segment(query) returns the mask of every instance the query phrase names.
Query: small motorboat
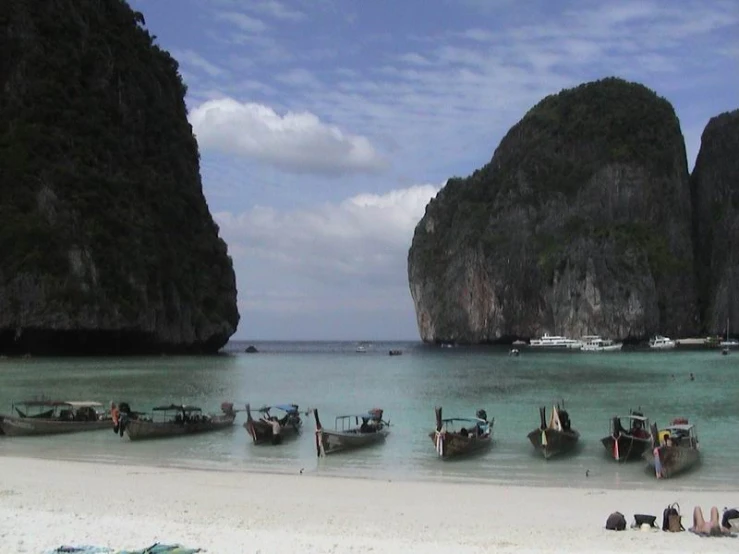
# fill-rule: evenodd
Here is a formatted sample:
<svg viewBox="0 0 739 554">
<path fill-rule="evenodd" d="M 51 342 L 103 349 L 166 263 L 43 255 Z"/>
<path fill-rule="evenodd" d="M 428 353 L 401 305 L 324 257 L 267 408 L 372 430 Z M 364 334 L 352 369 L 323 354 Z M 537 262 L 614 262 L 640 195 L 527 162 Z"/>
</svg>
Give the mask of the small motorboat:
<svg viewBox="0 0 739 554">
<path fill-rule="evenodd" d="M 528 437 L 532 445 L 547 459 L 557 455 L 570 452 L 576 447 L 579 439 L 579 432 L 572 428 L 570 418 L 568 413 L 558 404 L 552 407 L 552 413 L 549 422 L 546 421 L 546 411 L 545 407 L 540 407 L 540 426 L 529 433 Z"/>
<path fill-rule="evenodd" d="M 302 422 L 297 404 L 279 404 L 272 406 L 264 406 L 257 411 L 262 415 L 257 419 L 253 418 L 250 405 L 246 404 L 247 421 L 244 423 L 244 427 L 252 438 L 254 444 L 280 444 L 285 438 L 299 434 L 302 426 Z M 284 415 L 281 417 L 274 416 L 269 412 L 273 409 L 281 411 Z"/>
<path fill-rule="evenodd" d="M 383 442 L 389 433 L 389 423 L 383 420 L 383 409 L 375 408 L 365 413 L 336 416 L 334 429 L 325 429 L 320 422 L 317 409 L 313 409 L 316 425 L 316 447 L 318 457 L 323 457 L 337 452 L 364 447 Z"/>
<path fill-rule="evenodd" d="M 446 459 L 471 454 L 488 448 L 492 445 L 494 418 L 488 421 L 487 413 L 481 409 L 477 411 L 475 418 L 450 418 L 442 419 L 442 407 L 437 407 L 435 411 L 436 415 L 436 429 L 429 434 L 437 453 L 442 459 Z"/>
<path fill-rule="evenodd" d="M 643 457 L 647 463 L 647 467 L 653 469 L 657 478 L 668 478 L 692 468 L 700 461 L 700 452 L 696 426 L 689 423 L 688 418 L 678 418 L 673 420 L 671 424 L 658 432 L 656 424 L 652 424 L 653 448 L 644 452 Z"/>
<path fill-rule="evenodd" d="M 600 440 L 610 456 L 616 461 L 620 462 L 630 460 L 641 459 L 644 452 L 650 449 L 653 441 L 649 421 L 641 412 L 631 410 L 628 416 L 614 416 L 611 421 L 609 434 Z"/>
</svg>

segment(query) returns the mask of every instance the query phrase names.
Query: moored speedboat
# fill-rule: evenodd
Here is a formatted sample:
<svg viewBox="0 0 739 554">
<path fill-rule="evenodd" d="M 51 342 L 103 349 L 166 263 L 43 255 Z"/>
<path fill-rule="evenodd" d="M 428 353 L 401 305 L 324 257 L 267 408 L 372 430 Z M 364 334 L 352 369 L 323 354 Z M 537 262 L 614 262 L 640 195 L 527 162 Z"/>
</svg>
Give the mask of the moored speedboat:
<svg viewBox="0 0 739 554">
<path fill-rule="evenodd" d="M 14 403 L 11 410 L 16 415 L 6 415 L 0 416 L 0 428 L 3 434 L 9 436 L 43 435 L 68 433 L 106 429 L 110 427 L 112 420 L 109 412 L 104 409 L 102 403 L 93 401 L 65 401 L 43 400 L 29 400 Z"/>
<path fill-rule="evenodd" d="M 492 444 L 494 418 L 488 421 L 485 410 L 478 410 L 475 418 L 452 418 L 442 419 L 442 408 L 438 406 L 435 410 L 436 418 L 436 429 L 429 434 L 437 453 L 442 459 L 446 459 L 471 454 L 489 448 Z"/>
<path fill-rule="evenodd" d="M 316 425 L 316 443 L 317 455 L 321 457 L 338 452 L 367 446 L 384 441 L 389 432 L 389 423 L 383 420 L 383 409 L 374 408 L 366 413 L 338 416 L 335 420 L 335 426 L 333 430 L 322 428 L 317 409 L 313 409 Z"/>
<path fill-rule="evenodd" d="M 246 406 L 247 420 L 243 425 L 252 438 L 254 444 L 280 444 L 285 438 L 299 434 L 302 426 L 302 422 L 297 404 L 278 404 L 274 406 L 264 406 L 258 410 L 261 415 L 259 419 L 253 419 L 249 403 Z M 281 411 L 284 415 L 279 418 L 270 414 L 272 408 Z"/>
<path fill-rule="evenodd" d="M 652 447 L 652 438 L 649 420 L 640 412 L 632 411 L 626 416 L 616 416 L 611 419 L 609 435 L 601 439 L 601 441 L 609 455 L 616 461 L 623 461 L 641 459 L 643 453 Z"/>
<path fill-rule="evenodd" d="M 150 415 L 140 413 L 136 419 L 121 420 L 120 429 L 132 440 L 160 438 L 210 432 L 232 427 L 236 414 L 232 403 L 225 402 L 221 404 L 222 414 L 204 414 L 200 407 L 172 404 L 153 408 Z"/>
<path fill-rule="evenodd" d="M 540 407 L 540 426 L 529 433 L 528 437 L 531 443 L 537 451 L 541 452 L 545 459 L 572 451 L 577 445 L 579 438 L 579 432 L 572 428 L 568 412 L 563 409 L 558 405 L 552 407 L 552 413 L 549 422 L 546 421 L 546 411 L 545 407 Z"/>
<path fill-rule="evenodd" d="M 653 437 L 652 449 L 644 452 L 643 457 L 647 463 L 647 467 L 653 469 L 657 478 L 668 478 L 692 468 L 700 461 L 700 451 L 696 428 L 694 424 L 690 424 L 684 417 L 673 420 L 672 424 L 657 432 L 657 426 L 653 424 L 651 428 Z"/>
</svg>

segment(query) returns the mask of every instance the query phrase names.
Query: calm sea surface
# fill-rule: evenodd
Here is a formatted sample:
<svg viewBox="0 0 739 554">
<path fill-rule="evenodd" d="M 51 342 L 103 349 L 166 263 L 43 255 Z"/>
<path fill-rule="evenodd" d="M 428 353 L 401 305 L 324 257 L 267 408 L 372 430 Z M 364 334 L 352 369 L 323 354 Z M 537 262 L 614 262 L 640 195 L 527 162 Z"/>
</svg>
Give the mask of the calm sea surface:
<svg viewBox="0 0 739 554">
<path fill-rule="evenodd" d="M 392 427 L 386 444 L 317 460 L 313 438 L 314 420 L 307 417 L 302 435 L 279 446 L 254 446 L 242 425 L 246 415 L 239 412 L 234 429 L 204 435 L 132 443 L 108 431 L 44 437 L 0 437 L 0 454 L 122 463 L 286 472 L 388 479 L 472 480 L 519 485 L 552 485 L 593 487 L 739 489 L 739 442 L 736 438 L 739 410 L 739 350 L 726 357 L 708 350 L 662 352 L 578 353 L 549 353 L 524 350 L 519 358 L 508 357 L 506 348 L 438 348 L 415 343 L 371 343 L 366 354 L 355 353 L 356 343 L 301 343 L 275 342 L 255 343 L 259 354 L 244 354 L 245 343 L 234 342 L 218 357 L 194 357 L 0 359 L 0 412 L 9 413 L 12 401 L 41 395 L 68 400 L 129 401 L 134 409 L 145 411 L 160 403 L 190 403 L 215 412 L 226 399 L 242 406 L 298 402 L 302 409 L 317 407 L 325 426 L 332 424 L 335 416 L 381 406 Z M 640 408 L 661 426 L 678 416 L 697 423 L 703 458 L 702 466 L 674 479 L 657 482 L 640 461 L 620 465 L 608 459 L 599 439 L 606 435 L 612 415 L 628 413 L 630 408 Z M 471 459 L 441 462 L 427 434 L 434 428 L 434 405 L 443 405 L 445 416 L 471 417 L 479 407 L 495 418 L 493 449 Z M 564 398 L 575 428 L 581 432 L 581 449 L 570 457 L 545 461 L 535 454 L 525 435 L 539 424 L 538 405 L 550 404 Z M 390 349 L 403 349 L 403 356 L 387 356 Z"/>
</svg>

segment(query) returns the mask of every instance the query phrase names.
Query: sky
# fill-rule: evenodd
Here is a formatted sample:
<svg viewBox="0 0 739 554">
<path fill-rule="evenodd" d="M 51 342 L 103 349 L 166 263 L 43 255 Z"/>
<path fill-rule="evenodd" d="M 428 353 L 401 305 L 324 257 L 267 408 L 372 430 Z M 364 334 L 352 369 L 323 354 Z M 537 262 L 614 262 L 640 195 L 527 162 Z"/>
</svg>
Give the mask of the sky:
<svg viewBox="0 0 739 554">
<path fill-rule="evenodd" d="M 233 340 L 414 340 L 419 338 L 407 276 L 407 255 L 415 228 L 428 203 L 450 176 L 466 176 L 487 163 L 506 131 L 543 97 L 583 82 L 614 76 L 645 84 L 672 103 L 681 122 L 690 168 L 700 147 L 700 134 L 711 116 L 739 107 L 739 0 L 557 0 L 129 0 L 133 8 L 144 13 L 147 28 L 178 61 L 186 84 L 189 118 L 199 144 L 204 195 L 235 265 L 241 321 Z"/>
</svg>

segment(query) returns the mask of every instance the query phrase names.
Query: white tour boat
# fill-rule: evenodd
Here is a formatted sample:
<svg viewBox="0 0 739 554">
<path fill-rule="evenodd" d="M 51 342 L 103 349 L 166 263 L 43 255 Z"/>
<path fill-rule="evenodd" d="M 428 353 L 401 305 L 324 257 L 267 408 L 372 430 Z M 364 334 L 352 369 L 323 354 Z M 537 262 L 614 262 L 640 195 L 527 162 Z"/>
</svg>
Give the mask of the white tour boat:
<svg viewBox="0 0 739 554">
<path fill-rule="evenodd" d="M 623 344 L 621 343 L 615 343 L 610 339 L 603 339 L 602 337 L 595 335 L 583 336 L 581 340 L 583 342 L 582 351 L 587 352 L 602 352 L 621 351 Z"/>
<path fill-rule="evenodd" d="M 650 348 L 655 349 L 662 349 L 660 350 L 668 349 L 672 349 L 676 347 L 676 342 L 668 337 L 660 335 L 656 335 L 654 338 L 650 339 L 649 344 Z"/>
<path fill-rule="evenodd" d="M 580 350 L 584 344 L 580 341 L 562 336 L 550 335 L 546 332 L 543 337 L 539 339 L 532 339 L 530 342 L 530 346 L 535 348 L 558 349 L 567 349 Z"/>
</svg>

